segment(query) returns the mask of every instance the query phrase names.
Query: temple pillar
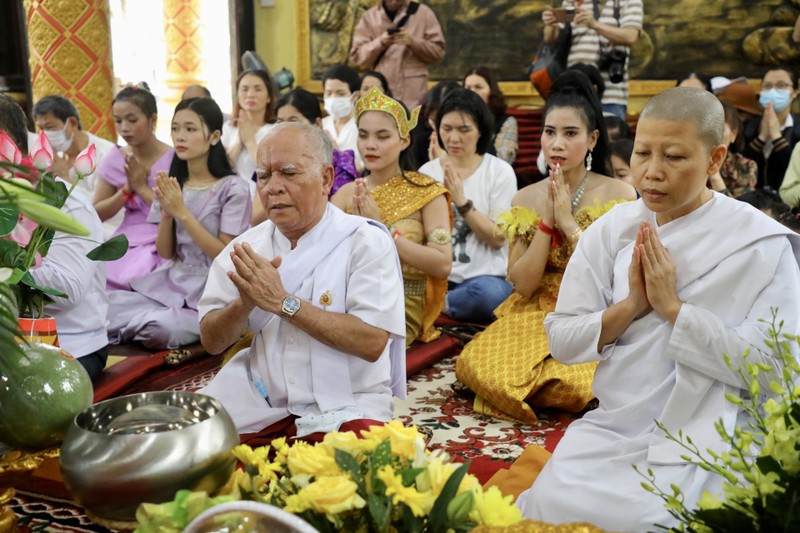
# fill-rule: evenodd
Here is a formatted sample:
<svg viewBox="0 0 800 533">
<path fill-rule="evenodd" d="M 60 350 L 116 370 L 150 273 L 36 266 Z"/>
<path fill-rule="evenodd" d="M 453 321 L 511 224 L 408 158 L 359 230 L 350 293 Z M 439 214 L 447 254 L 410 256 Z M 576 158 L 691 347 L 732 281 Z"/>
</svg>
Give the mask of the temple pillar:
<svg viewBox="0 0 800 533">
<path fill-rule="evenodd" d="M 164 101 L 173 108 L 178 102 L 183 91 L 187 86 L 195 84 L 203 85 L 206 81 L 201 77 L 203 63 L 202 58 L 201 11 L 201 0 L 164 0 L 163 6 L 164 30 L 167 53 L 167 73 L 166 80 L 167 92 L 163 97 Z"/>
<path fill-rule="evenodd" d="M 80 115 L 83 128 L 116 143 L 116 134 L 111 113 L 111 106 L 114 94 L 109 23 L 108 0 L 85 0 L 78 2 L 58 0 L 24 0 L 28 35 L 29 58 L 33 98 L 34 103 L 46 95 L 57 94 L 70 98 L 76 106 Z"/>
</svg>

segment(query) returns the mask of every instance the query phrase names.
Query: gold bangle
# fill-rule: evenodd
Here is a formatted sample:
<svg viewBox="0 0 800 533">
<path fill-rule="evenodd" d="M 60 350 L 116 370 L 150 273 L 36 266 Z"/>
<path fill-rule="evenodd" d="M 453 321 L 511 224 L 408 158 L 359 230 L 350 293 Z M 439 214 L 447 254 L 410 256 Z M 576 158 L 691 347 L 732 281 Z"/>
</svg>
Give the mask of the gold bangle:
<svg viewBox="0 0 800 533">
<path fill-rule="evenodd" d="M 569 241 L 574 245 L 579 239 L 583 232 L 583 230 L 579 227 L 577 227 L 568 237 Z"/>
<path fill-rule="evenodd" d="M 426 235 L 426 242 L 438 245 L 444 245 L 451 244 L 452 240 L 451 232 L 448 229 L 439 227 L 440 228 L 436 228 Z"/>
</svg>

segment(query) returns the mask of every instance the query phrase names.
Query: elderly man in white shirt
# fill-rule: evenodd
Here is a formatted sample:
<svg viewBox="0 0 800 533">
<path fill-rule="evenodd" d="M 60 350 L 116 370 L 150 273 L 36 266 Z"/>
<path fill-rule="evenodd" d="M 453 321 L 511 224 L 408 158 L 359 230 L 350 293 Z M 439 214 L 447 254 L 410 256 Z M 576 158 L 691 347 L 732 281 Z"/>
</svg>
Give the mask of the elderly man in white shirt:
<svg viewBox="0 0 800 533">
<path fill-rule="evenodd" d="M 218 398 L 230 413 L 240 433 L 257 433 L 271 426 L 297 426 L 286 431 L 302 436 L 335 430 L 343 424 L 361 420 L 388 421 L 392 416 L 392 394 L 405 397 L 404 293 L 398 259 L 391 237 L 381 224 L 345 213 L 326 202 L 334 177 L 331 142 L 321 129 L 294 123 L 284 123 L 275 127 L 258 147 L 258 193 L 270 219 L 233 240 L 214 262 L 199 308 L 202 343 L 210 353 L 220 353 L 237 341 L 248 326 L 255 334 L 251 347 L 236 354 L 202 392 Z"/>
</svg>

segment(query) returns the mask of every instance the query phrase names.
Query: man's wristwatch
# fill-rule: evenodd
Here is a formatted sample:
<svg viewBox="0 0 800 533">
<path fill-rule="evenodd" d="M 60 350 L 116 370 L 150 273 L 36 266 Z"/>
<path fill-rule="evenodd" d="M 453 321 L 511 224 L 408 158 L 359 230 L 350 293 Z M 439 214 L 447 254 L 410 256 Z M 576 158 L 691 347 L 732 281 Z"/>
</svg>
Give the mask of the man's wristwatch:
<svg viewBox="0 0 800 533">
<path fill-rule="evenodd" d="M 289 295 L 283 299 L 282 304 L 280 315 L 282 319 L 289 320 L 299 311 L 301 304 L 301 300 L 295 296 Z"/>
</svg>

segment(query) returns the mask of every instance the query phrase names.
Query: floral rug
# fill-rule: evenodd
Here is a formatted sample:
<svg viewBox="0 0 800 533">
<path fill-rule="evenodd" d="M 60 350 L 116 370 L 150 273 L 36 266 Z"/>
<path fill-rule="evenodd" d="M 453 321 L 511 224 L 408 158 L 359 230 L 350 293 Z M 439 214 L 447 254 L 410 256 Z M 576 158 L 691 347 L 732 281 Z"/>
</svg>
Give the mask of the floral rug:
<svg viewBox="0 0 800 533">
<path fill-rule="evenodd" d="M 454 393 L 450 386 L 455 380 L 455 356 L 451 356 L 409 378 L 408 399 L 396 401 L 395 416 L 405 423 L 429 428 L 432 432 L 429 448 L 446 450 L 458 462 L 470 462 L 470 471 L 484 482 L 500 469 L 509 467 L 527 445 L 538 445 L 552 451 L 566 428 L 578 416 L 561 413 L 539 413 L 540 419 L 537 425 L 515 423 L 475 414 L 472 409 L 472 399 Z M 59 498 L 21 491 L 11 504 L 23 524 L 22 532 L 35 531 L 62 532 L 109 531 L 92 523 L 75 503 Z M 214 368 L 171 385 L 167 390 L 196 390 L 206 384 L 216 373 L 219 368 Z"/>
<path fill-rule="evenodd" d="M 455 364 L 457 356 L 445 359 L 411 378 L 408 386 L 409 392 L 407 400 L 395 400 L 395 416 L 405 423 L 429 428 L 433 435 L 428 447 L 432 449 L 444 449 L 458 462 L 471 462 L 470 470 L 481 482 L 485 482 L 499 469 L 508 468 L 527 445 L 541 446 L 552 452 L 567 427 L 578 416 L 557 412 L 537 412 L 540 421 L 535 425 L 516 423 L 474 413 L 472 399 L 452 392 L 451 385 L 455 380 Z"/>
</svg>

